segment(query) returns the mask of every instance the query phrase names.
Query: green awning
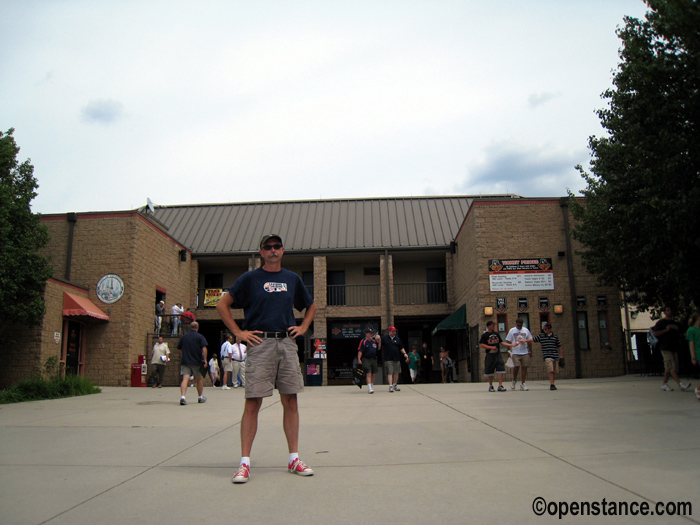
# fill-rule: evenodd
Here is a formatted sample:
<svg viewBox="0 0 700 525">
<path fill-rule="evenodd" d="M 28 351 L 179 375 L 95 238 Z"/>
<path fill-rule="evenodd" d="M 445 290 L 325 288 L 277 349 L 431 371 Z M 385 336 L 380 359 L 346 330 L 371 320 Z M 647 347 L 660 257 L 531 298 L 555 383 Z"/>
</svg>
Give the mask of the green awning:
<svg viewBox="0 0 700 525">
<path fill-rule="evenodd" d="M 466 304 L 463 305 L 438 324 L 432 332 L 433 335 L 442 330 L 459 330 L 468 328 L 466 321 Z"/>
</svg>

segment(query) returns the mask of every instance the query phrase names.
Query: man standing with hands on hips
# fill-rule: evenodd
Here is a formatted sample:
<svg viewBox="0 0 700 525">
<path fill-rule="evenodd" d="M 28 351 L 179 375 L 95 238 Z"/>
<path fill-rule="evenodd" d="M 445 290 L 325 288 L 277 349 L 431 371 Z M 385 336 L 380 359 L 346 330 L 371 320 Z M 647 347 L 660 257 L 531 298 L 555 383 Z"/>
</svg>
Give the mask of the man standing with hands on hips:
<svg viewBox="0 0 700 525">
<path fill-rule="evenodd" d="M 246 483 L 250 476 L 250 456 L 258 424 L 258 415 L 264 397 L 271 396 L 276 385 L 279 391 L 283 412 L 283 426 L 288 446 L 289 456 L 288 471 L 303 476 L 312 476 L 314 472 L 299 459 L 298 446 L 299 418 L 297 396 L 304 388 L 295 339 L 306 333 L 316 313 L 316 306 L 300 277 L 296 273 L 283 269 L 281 263 L 284 251 L 281 235 L 269 234 L 263 236 L 259 244 L 259 253 L 263 261 L 263 267 L 244 273 L 220 299 L 216 308 L 224 323 L 237 339 L 246 342 L 248 346 L 245 386 L 245 403 L 241 424 L 241 463 L 232 479 L 232 483 Z M 245 320 L 241 329 L 232 317 L 230 308 L 243 308 Z M 298 327 L 294 315 L 295 308 L 299 311 L 306 310 L 302 322 Z"/>
</svg>

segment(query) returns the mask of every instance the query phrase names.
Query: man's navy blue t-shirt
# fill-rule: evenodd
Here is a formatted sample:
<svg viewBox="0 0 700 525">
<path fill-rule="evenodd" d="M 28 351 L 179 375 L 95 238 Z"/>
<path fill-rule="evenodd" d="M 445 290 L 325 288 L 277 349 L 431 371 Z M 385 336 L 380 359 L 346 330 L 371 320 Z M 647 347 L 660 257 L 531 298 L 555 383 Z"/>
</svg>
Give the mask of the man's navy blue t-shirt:
<svg viewBox="0 0 700 525">
<path fill-rule="evenodd" d="M 230 288 L 228 292 L 233 298 L 233 308 L 243 308 L 245 315 L 243 330 L 259 330 L 269 332 L 275 331 L 280 332 L 296 325 L 293 308 L 301 311 L 309 307 L 314 302 L 302 280 L 296 273 L 282 268 L 279 272 L 271 272 L 258 268 L 242 275 Z"/>
</svg>

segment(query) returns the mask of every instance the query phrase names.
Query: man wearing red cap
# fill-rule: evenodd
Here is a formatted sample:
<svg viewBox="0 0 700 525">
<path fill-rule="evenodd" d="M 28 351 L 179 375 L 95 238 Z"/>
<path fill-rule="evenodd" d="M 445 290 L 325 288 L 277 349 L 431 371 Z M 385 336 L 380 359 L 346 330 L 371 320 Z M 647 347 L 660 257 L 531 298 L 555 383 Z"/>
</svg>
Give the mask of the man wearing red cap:
<svg viewBox="0 0 700 525">
<path fill-rule="evenodd" d="M 386 366 L 387 374 L 387 378 L 389 385 L 389 392 L 401 391 L 397 384 L 401 370 L 401 365 L 400 360 L 402 353 L 407 363 L 409 358 L 402 342 L 397 335 L 397 330 L 395 326 L 389 326 L 388 333 L 384 335 L 381 341 L 381 347 L 383 351 L 384 362 Z"/>
</svg>

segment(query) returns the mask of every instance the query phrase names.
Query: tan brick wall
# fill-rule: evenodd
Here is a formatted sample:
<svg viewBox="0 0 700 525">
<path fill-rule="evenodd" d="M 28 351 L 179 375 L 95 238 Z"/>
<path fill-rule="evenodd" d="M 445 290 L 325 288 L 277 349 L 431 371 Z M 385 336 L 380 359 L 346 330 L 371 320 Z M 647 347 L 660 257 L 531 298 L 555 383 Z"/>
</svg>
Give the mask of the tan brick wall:
<svg viewBox="0 0 700 525">
<path fill-rule="evenodd" d="M 490 317 L 484 317 L 484 306 L 496 307 L 496 297 L 505 297 L 507 301 L 507 330 L 511 328 L 517 315 L 517 297 L 528 297 L 531 330 L 535 334 L 539 332 L 538 298 L 543 295 L 549 298 L 550 306 L 562 304 L 565 312 L 560 315 L 550 312 L 550 319 L 555 333 L 559 336 L 567 363 L 559 377 L 575 378 L 574 323 L 576 313 L 572 306 L 567 258 L 573 258 L 576 295 L 583 295 L 587 298 L 588 330 L 590 349 L 581 351 L 581 376 L 586 377 L 598 377 L 624 374 L 624 345 L 620 316 L 615 314 L 620 310 L 619 298 L 614 288 L 597 286 L 596 277 L 585 272 L 579 256 L 575 254 L 578 245 L 574 243 L 570 254 L 567 248 L 563 214 L 558 199 L 537 201 L 476 202 L 472 208 L 457 238 L 458 250 L 454 258 L 455 307 L 466 303 L 469 326 L 478 325 L 481 334 L 488 320 L 496 321 L 496 313 Z M 487 259 L 498 258 L 535 258 L 548 257 L 553 260 L 554 290 L 544 290 L 509 292 L 490 292 Z M 608 327 L 611 349 L 601 347 L 598 329 L 598 313 L 596 299 L 598 295 L 606 295 L 608 303 Z M 534 362 L 527 376 L 534 380 L 547 379 L 539 345 L 535 343 L 533 352 Z M 479 369 L 483 372 L 483 350 L 479 351 Z M 566 252 L 565 257 L 559 257 L 557 252 Z"/>
<path fill-rule="evenodd" d="M 166 290 L 166 313 L 175 302 L 182 302 L 184 307 L 195 308 L 198 267 L 188 254 L 186 262 L 181 262 L 179 254 L 183 247 L 174 241 L 164 232 L 137 213 L 78 214 L 74 232 L 71 283 L 87 288 L 87 297 L 110 317 L 110 323 L 90 326 L 87 335 L 85 353 L 85 375 L 99 385 L 110 386 L 128 386 L 131 382 L 131 365 L 150 350 L 147 333 L 153 331 L 156 287 Z M 69 223 L 64 219 L 52 217 L 43 221 L 49 228 L 52 240 L 44 252 L 51 255 L 56 273 L 61 278 L 65 272 Z M 118 275 L 124 281 L 125 293 L 120 300 L 112 304 L 104 304 L 96 297 L 96 284 L 101 277 L 111 273 Z"/>
</svg>

